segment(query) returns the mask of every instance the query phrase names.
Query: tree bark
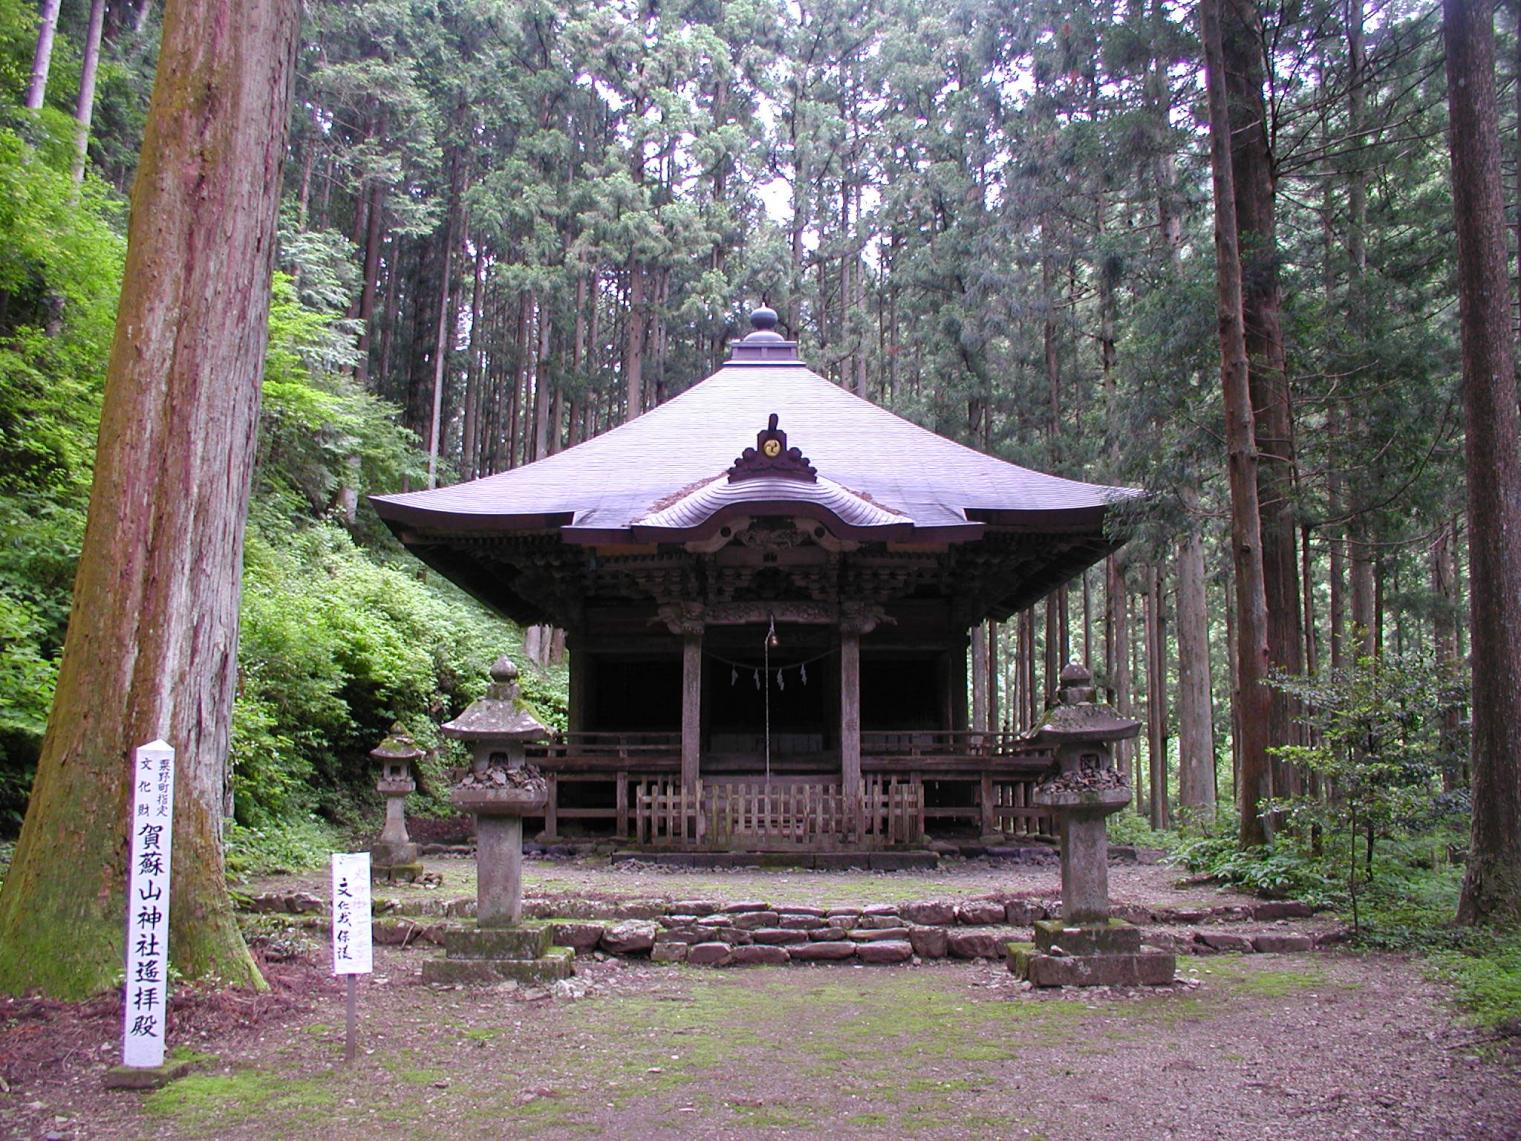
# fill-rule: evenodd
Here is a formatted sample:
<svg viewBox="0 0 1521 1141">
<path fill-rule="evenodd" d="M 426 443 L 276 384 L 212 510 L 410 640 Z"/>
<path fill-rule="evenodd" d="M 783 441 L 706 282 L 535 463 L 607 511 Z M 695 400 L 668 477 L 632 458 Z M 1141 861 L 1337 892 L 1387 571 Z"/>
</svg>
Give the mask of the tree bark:
<svg viewBox="0 0 1521 1141">
<path fill-rule="evenodd" d="M 1215 210 L 1219 337 L 1221 349 L 1232 523 L 1231 530 L 1236 587 L 1237 711 L 1239 718 L 1239 778 L 1237 787 L 1241 813 L 1240 842 L 1243 847 L 1263 845 L 1269 837 L 1270 823 L 1260 805 L 1272 796 L 1269 742 L 1271 695 L 1265 682 L 1270 666 L 1257 473 L 1258 459 L 1243 321 L 1241 268 L 1231 153 L 1231 123 L 1225 82 L 1220 21 L 1221 0 L 1201 0 L 1199 11 L 1205 58 Z"/>
<path fill-rule="evenodd" d="M 73 183 L 77 186 L 83 181 L 92 119 L 102 31 L 105 11 L 105 0 L 92 0 L 75 113 L 76 125 L 75 154 L 72 172 Z"/>
<path fill-rule="evenodd" d="M 0 988 L 78 998 L 109 988 L 121 967 L 130 750 L 160 736 L 178 751 L 170 953 L 183 975 L 257 986 L 261 980 L 235 925 L 224 879 L 221 812 L 235 680 L 241 555 L 265 345 L 277 210 L 298 30 L 297 0 L 170 0 L 132 204 L 128 256 L 105 391 L 91 503 L 55 701 L 15 859 L 0 898 Z"/>
<path fill-rule="evenodd" d="M 1269 659 L 1273 666 L 1295 676 L 1303 672 L 1303 659 L 1295 510 L 1295 450 L 1291 394 L 1285 360 L 1275 214 L 1275 180 L 1264 96 L 1265 70 L 1261 17 L 1256 0 L 1227 0 L 1222 6 L 1222 61 L 1231 127 L 1231 158 L 1242 290 L 1242 317 L 1256 445 L 1262 569 L 1267 610 Z M 1297 738 L 1298 704 L 1283 691 L 1271 690 L 1270 744 L 1289 744 Z M 1280 780 L 1292 780 L 1286 765 L 1272 761 Z"/>
<path fill-rule="evenodd" d="M 1148 815 L 1152 829 L 1160 830 L 1169 827 L 1168 784 L 1168 757 L 1165 616 L 1163 612 L 1165 601 L 1160 567 L 1154 564 L 1149 570 L 1149 580 L 1145 603 L 1145 650 L 1147 669 L 1149 804 Z"/>
<path fill-rule="evenodd" d="M 44 102 L 59 9 L 61 0 L 42 0 L 39 18 L 38 35 L 25 103 L 27 109 L 34 112 L 40 110 Z"/>
<path fill-rule="evenodd" d="M 1210 663 L 1204 546 L 1198 524 L 1191 518 L 1177 561 L 1176 637 L 1178 646 L 1179 805 L 1207 818 L 1213 815 L 1215 804 L 1215 759 L 1212 708 L 1210 694 Z M 1184 506 L 1191 511 L 1197 507 L 1197 494 L 1190 486 L 1184 493 Z"/>
<path fill-rule="evenodd" d="M 1471 757 L 1473 810 L 1470 855 L 1458 909 L 1459 923 L 1521 923 L 1521 753 L 1521 582 L 1521 458 L 1516 451 L 1519 423 L 1510 321 L 1503 198 L 1494 78 L 1493 9 L 1481 0 L 1443 0 L 1443 21 L 1448 85 L 1453 201 L 1456 222 L 1470 553 L 1470 615 L 1473 688 Z"/>
<path fill-rule="evenodd" d="M 1131 676 L 1128 653 L 1130 637 L 1130 601 L 1124 566 L 1114 554 L 1105 560 L 1105 670 L 1109 691 L 1109 699 L 1121 717 L 1131 717 Z M 1114 742 L 1114 761 L 1118 770 L 1129 775 L 1135 751 L 1133 739 Z"/>
</svg>

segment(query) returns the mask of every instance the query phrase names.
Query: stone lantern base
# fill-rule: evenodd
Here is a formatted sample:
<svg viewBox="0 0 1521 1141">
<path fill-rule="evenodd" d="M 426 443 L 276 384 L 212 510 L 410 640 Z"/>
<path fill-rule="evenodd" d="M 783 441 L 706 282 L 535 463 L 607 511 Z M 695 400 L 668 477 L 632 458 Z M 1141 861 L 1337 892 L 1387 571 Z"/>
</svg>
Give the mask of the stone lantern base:
<svg viewBox="0 0 1521 1141">
<path fill-rule="evenodd" d="M 513 926 L 454 930 L 443 934 L 446 958 L 423 963 L 423 980 L 429 983 L 490 983 L 513 981 L 526 985 L 545 984 L 574 975 L 572 948 L 551 946 L 551 933 L 548 927 Z"/>
<path fill-rule="evenodd" d="M 1036 922 L 1034 943 L 1013 942 L 1006 945 L 1010 972 L 1038 986 L 1107 986 L 1168 985 L 1175 979 L 1175 955 L 1141 944 L 1142 930 L 1121 920 L 1111 919 L 1101 922 L 1068 926 L 1061 919 Z"/>
<path fill-rule="evenodd" d="M 371 846 L 371 875 L 374 880 L 415 882 L 424 872 L 424 864 L 419 860 L 418 846 L 412 842 L 398 843 L 380 840 Z"/>
</svg>

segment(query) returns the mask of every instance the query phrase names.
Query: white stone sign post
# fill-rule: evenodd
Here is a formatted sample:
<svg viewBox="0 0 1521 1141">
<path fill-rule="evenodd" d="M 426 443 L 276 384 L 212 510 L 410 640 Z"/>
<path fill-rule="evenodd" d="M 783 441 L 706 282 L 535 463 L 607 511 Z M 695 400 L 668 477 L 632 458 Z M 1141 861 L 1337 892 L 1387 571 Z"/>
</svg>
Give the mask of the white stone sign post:
<svg viewBox="0 0 1521 1141">
<path fill-rule="evenodd" d="M 346 976 L 346 1061 L 353 1061 L 356 1051 L 357 975 L 372 973 L 373 959 L 371 912 L 371 861 L 369 852 L 332 854 L 332 929 L 334 974 Z"/>
<path fill-rule="evenodd" d="M 135 750 L 133 807 L 130 825 L 130 860 L 127 895 L 126 977 L 123 1004 L 124 1015 L 123 1065 L 139 1069 L 164 1066 L 169 962 L 168 952 L 174 769 L 174 749 L 160 739 Z"/>
</svg>

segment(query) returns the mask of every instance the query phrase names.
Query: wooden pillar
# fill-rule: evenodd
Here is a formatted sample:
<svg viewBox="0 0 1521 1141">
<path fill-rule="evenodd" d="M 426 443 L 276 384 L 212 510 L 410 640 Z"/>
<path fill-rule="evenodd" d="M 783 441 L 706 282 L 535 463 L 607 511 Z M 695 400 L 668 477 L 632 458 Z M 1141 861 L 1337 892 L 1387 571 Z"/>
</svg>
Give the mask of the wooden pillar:
<svg viewBox="0 0 1521 1141">
<path fill-rule="evenodd" d="M 962 633 L 958 641 L 956 650 L 949 655 L 949 672 L 947 697 L 949 718 L 948 728 L 954 731 L 965 731 L 968 727 L 968 655 L 969 633 Z"/>
<path fill-rule="evenodd" d="M 558 839 L 558 781 L 555 774 L 549 772 L 546 776 L 547 788 L 547 800 L 544 815 L 544 829 L 538 838 L 542 841 L 552 841 Z M 518 834 L 521 838 L 521 827 Z"/>
<path fill-rule="evenodd" d="M 578 651 L 577 647 L 580 640 L 577 636 L 568 634 L 567 643 L 570 654 L 569 668 L 568 721 L 568 731 L 573 733 L 587 731 L 590 674 L 592 669 L 592 655 L 583 649 Z"/>
<path fill-rule="evenodd" d="M 700 767 L 702 687 L 702 633 L 700 629 L 683 632 L 683 680 L 681 726 L 681 772 L 683 791 L 695 795 Z"/>
<path fill-rule="evenodd" d="M 862 803 L 860 709 L 860 630 L 852 624 L 842 623 L 840 631 L 840 743 L 842 792 L 855 839 L 862 837 Z"/>
</svg>

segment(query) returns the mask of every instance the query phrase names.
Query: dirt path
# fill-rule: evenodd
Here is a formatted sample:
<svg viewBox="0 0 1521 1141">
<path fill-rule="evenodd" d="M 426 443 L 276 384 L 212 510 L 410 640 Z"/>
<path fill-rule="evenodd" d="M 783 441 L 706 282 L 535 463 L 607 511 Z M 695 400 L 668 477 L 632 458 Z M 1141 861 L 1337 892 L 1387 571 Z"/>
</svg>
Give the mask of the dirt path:
<svg viewBox="0 0 1521 1141">
<path fill-rule="evenodd" d="M 524 866 L 524 893 L 527 898 L 619 900 L 714 898 L 728 900 L 754 899 L 825 906 L 853 906 L 928 898 L 952 899 L 1002 893 L 1058 898 L 1061 890 L 1058 865 L 1027 865 L 985 860 L 957 860 L 928 871 L 855 873 L 790 869 L 707 869 L 659 868 L 634 864 L 609 865 L 605 858 L 577 860 L 526 859 Z M 1110 895 L 1113 903 L 1176 907 L 1253 903 L 1252 897 L 1183 880 L 1178 869 L 1157 865 L 1110 865 Z M 475 897 L 474 860 L 463 858 L 427 858 L 424 867 L 441 878 L 441 886 L 377 885 L 377 896 L 402 899 Z M 324 897 L 330 888 L 323 874 L 264 878 L 245 886 L 247 893 L 300 890 Z"/>
<path fill-rule="evenodd" d="M 318 1130 L 340 1138 L 398 1132 L 411 1137 L 603 1136 L 610 1137 L 1176 1137 L 1180 1138 L 1521 1137 L 1521 1058 L 1454 1024 L 1436 987 L 1406 958 L 1330 953 L 1182 958 L 1180 985 L 1144 990 L 1032 992 L 993 962 L 935 962 L 918 966 L 704 969 L 585 959 L 563 993 L 510 988 L 437 989 L 421 984 L 421 963 L 437 951 L 377 948 L 377 974 L 362 987 L 361 1057 L 352 1068 L 342 1064 L 342 1000 L 321 954 L 269 968 L 275 990 L 259 999 L 180 995 L 171 1041 L 208 1054 L 199 1072 L 152 1096 L 104 1092 L 100 1077 L 116 1052 L 115 1002 L 76 1007 L 11 1002 L 0 1006 L 0 1135 L 23 1137 L 307 1138 Z M 1181 893 L 1152 903 L 1215 902 L 1215 893 L 1173 886 L 1166 870 L 1135 869 L 1135 890 Z M 626 885 L 639 897 L 685 897 L 695 885 L 665 877 Z M 734 897 L 782 898 L 787 887 L 776 874 L 738 881 Z M 861 902 L 903 898 L 870 877 L 840 877 Z M 579 889 L 613 893 L 605 878 Z"/>
</svg>

